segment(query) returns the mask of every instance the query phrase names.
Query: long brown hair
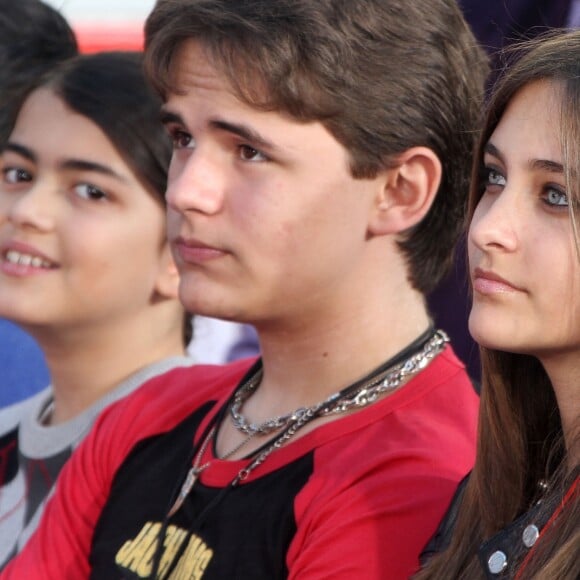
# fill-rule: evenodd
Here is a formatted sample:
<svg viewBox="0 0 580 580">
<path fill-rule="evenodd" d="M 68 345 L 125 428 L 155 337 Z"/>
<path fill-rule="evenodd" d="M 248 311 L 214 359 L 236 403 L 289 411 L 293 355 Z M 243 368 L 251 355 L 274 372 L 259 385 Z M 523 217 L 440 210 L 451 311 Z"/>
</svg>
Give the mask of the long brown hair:
<svg viewBox="0 0 580 580">
<path fill-rule="evenodd" d="M 577 450 L 579 438 L 577 417 L 575 433 L 570 434 L 568 454 L 565 449 L 560 415 L 551 382 L 538 359 L 532 356 L 481 348 L 482 372 L 482 390 L 476 463 L 466 488 L 449 548 L 434 557 L 426 568 L 417 575 L 417 579 L 475 579 L 485 577 L 476 555 L 480 544 L 510 523 L 538 499 L 538 480 L 547 480 L 550 493 L 562 499 L 573 479 L 578 476 L 578 465 L 570 465 L 570 444 Z M 580 32 L 556 33 L 517 47 L 517 53 L 511 53 L 510 64 L 491 97 L 480 141 L 475 153 L 468 213 L 471 217 L 482 194 L 479 177 L 483 161 L 483 149 L 514 95 L 523 87 L 535 81 L 546 80 L 553 82 L 560 98 L 560 126 L 563 160 L 572 221 L 576 233 L 580 202 Z M 580 507 L 579 494 L 575 493 L 560 514 L 549 534 L 542 535 L 518 577 L 575 580 L 580 576 Z M 525 555 L 515 554 L 516 569 Z"/>
</svg>

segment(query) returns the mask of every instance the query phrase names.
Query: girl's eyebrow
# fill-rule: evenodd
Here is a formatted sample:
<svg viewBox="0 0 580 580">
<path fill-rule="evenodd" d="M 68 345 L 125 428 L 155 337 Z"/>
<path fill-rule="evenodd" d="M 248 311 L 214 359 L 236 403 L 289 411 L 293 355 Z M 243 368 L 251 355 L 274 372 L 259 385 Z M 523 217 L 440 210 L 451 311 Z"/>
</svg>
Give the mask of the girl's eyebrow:
<svg viewBox="0 0 580 580">
<path fill-rule="evenodd" d="M 562 164 L 554 161 L 542 159 L 532 159 L 528 162 L 531 169 L 536 170 L 545 171 L 553 173 L 562 174 L 565 172 Z M 484 152 L 493 156 L 504 162 L 504 159 L 500 151 L 489 141 L 484 148 Z"/>
<path fill-rule="evenodd" d="M 535 159 L 530 161 L 530 166 L 534 169 L 560 174 L 564 174 L 564 169 L 562 164 L 553 161 L 540 159 Z"/>
<path fill-rule="evenodd" d="M 501 161 L 503 162 L 504 160 L 503 156 L 497 147 L 494 146 L 491 142 L 487 142 L 484 147 L 484 153 L 487 153 L 497 158 Z"/>
</svg>

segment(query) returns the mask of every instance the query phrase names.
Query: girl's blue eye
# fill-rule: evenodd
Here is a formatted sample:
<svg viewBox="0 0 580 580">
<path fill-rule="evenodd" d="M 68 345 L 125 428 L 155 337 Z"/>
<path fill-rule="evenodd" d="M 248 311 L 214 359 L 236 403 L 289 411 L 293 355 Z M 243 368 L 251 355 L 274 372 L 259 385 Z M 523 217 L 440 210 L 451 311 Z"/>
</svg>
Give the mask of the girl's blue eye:
<svg viewBox="0 0 580 580">
<path fill-rule="evenodd" d="M 103 191 L 96 187 L 90 184 L 86 183 L 82 183 L 75 186 L 74 190 L 77 195 L 81 198 L 89 200 L 99 200 L 104 199 L 108 196 Z"/>
<path fill-rule="evenodd" d="M 491 168 L 486 168 L 486 185 L 490 185 L 505 186 L 506 182 L 505 178 L 500 172 L 495 169 Z"/>
<path fill-rule="evenodd" d="M 495 194 L 501 192 L 506 185 L 507 181 L 505 177 L 497 168 L 489 166 L 483 166 L 480 171 L 479 180 L 481 193 L 488 193 Z"/>
<path fill-rule="evenodd" d="M 558 189 L 551 187 L 546 190 L 544 197 L 545 203 L 550 206 L 555 207 L 568 207 L 568 198 L 566 194 Z"/>
</svg>

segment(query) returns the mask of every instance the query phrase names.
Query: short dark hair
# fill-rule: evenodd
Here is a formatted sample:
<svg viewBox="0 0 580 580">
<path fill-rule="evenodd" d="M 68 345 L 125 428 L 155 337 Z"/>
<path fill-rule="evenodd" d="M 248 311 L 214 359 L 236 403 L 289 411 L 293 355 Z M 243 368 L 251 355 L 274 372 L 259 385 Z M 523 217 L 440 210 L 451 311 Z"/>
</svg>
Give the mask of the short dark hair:
<svg viewBox="0 0 580 580">
<path fill-rule="evenodd" d="M 61 64 L 45 75 L 40 84 L 53 90 L 69 108 L 87 118 L 99 126 L 144 186 L 164 204 L 168 169 L 171 156 L 171 143 L 159 120 L 161 101 L 157 94 L 152 90 L 143 73 L 142 66 L 142 53 L 119 51 L 80 55 Z"/>
<path fill-rule="evenodd" d="M 43 74 L 58 63 L 76 55 L 78 51 L 75 35 L 64 17 L 55 9 L 39 0 L 0 0 L 0 145 L 4 143 L 10 133 L 18 110 L 27 93 Z"/>
<path fill-rule="evenodd" d="M 167 177 L 172 148 L 170 139 L 159 120 L 161 100 L 148 83 L 143 73 L 142 52 L 102 52 L 88 55 L 79 55 L 60 64 L 47 73 L 37 84 L 35 88 L 48 87 L 73 111 L 89 119 L 101 129 L 145 188 L 164 206 Z M 184 323 L 183 344 L 188 344 L 192 336 L 191 319 L 186 313 Z"/>
<path fill-rule="evenodd" d="M 397 165 L 397 157 L 413 146 L 427 146 L 437 154 L 443 165 L 443 178 L 434 205 L 422 222 L 403 235 L 399 243 L 409 263 L 410 280 L 423 294 L 432 290 L 450 265 L 454 246 L 462 224 L 468 188 L 472 152 L 488 64 L 454 0 L 256 0 L 159 0 L 146 23 L 146 69 L 155 87 L 164 95 L 177 89 L 172 86 L 172 61 L 177 49 L 185 39 L 199 39 L 223 71 L 240 99 L 254 107 L 284 112 L 301 121 L 320 121 L 349 152 L 352 176 L 363 179 L 375 176 L 381 168 Z"/>
</svg>

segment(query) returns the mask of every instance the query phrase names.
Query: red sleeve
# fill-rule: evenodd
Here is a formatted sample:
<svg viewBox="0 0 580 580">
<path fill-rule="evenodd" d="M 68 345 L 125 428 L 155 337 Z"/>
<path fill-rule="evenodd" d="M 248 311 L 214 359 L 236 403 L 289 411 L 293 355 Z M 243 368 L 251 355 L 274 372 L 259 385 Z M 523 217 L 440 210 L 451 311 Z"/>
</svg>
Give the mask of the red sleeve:
<svg viewBox="0 0 580 580">
<path fill-rule="evenodd" d="M 447 509 L 458 484 L 474 464 L 478 400 L 463 371 L 445 371 L 443 357 L 439 357 L 439 366 L 432 366 L 422 379 L 425 389 L 418 383 L 408 392 L 395 393 L 390 399 L 394 410 L 383 417 L 315 452 L 313 474 L 295 501 L 297 532 L 286 556 L 291 580 L 317 580 L 321 578 L 348 580 L 352 578 L 406 580 L 419 568 L 418 558 Z"/>
<path fill-rule="evenodd" d="M 145 437 L 170 429 L 200 405 L 223 394 L 226 384 L 229 389 L 247 369 L 249 361 L 223 367 L 203 366 L 180 368 L 153 379 L 129 397 L 111 406 L 102 413 L 88 436 L 74 453 L 60 474 L 54 495 L 48 503 L 40 525 L 23 550 L 0 574 L 1 580 L 58 580 L 87 578 L 90 574 L 89 559 L 93 532 L 107 499 L 115 473 L 135 444 Z"/>
<path fill-rule="evenodd" d="M 354 486 L 328 499 L 313 513 L 308 515 L 308 523 L 300 541 L 294 545 L 288 559 L 290 580 L 318 580 L 322 578 L 349 580 L 356 578 L 375 579 L 406 580 L 419 568 L 418 555 L 435 530 L 455 490 L 457 483 L 456 479 L 444 479 L 435 475 L 419 475 L 408 469 L 403 473 L 397 469 L 389 470 L 388 477 L 380 476 L 369 479 L 363 485 Z"/>
</svg>

